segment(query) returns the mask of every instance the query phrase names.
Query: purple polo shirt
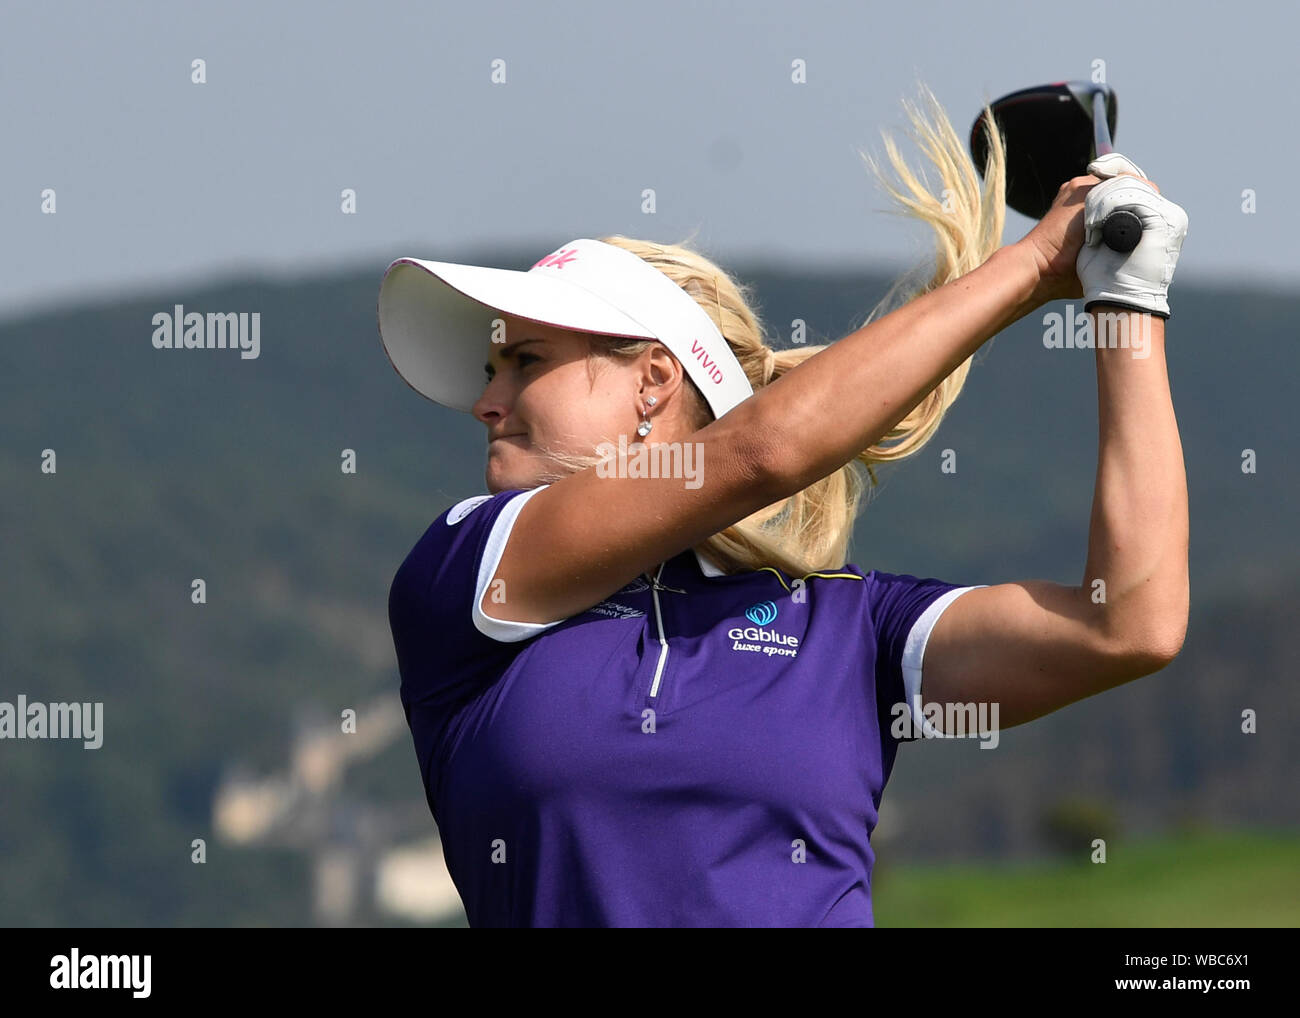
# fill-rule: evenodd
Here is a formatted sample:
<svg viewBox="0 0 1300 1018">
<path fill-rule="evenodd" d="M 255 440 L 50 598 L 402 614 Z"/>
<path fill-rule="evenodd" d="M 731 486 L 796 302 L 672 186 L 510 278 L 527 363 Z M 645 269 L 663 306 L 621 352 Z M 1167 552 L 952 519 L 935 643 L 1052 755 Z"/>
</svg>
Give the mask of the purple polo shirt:
<svg viewBox="0 0 1300 1018">
<path fill-rule="evenodd" d="M 447 866 L 473 927 L 572 926 L 871 926 L 872 830 L 900 740 L 890 731 L 901 704 L 918 703 L 924 645 L 938 614 L 969 586 L 846 567 L 797 579 L 770 568 L 727 577 L 691 549 L 656 567 L 654 586 L 639 578 L 585 611 L 549 625 L 500 621 L 480 609 L 519 509 L 542 487 L 468 498 L 437 517 L 402 563 L 390 587 L 389 614 L 401 680 L 400 695 Z"/>
</svg>

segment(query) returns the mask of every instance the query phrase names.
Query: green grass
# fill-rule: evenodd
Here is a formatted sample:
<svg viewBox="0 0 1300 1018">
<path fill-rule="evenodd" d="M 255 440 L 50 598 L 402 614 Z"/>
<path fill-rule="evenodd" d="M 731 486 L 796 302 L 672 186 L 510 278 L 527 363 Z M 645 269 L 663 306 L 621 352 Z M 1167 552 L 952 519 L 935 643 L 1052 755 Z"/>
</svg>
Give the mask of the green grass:
<svg viewBox="0 0 1300 1018">
<path fill-rule="evenodd" d="M 883 865 L 873 877 L 873 903 L 877 927 L 1300 927 L 1300 833 L 1266 831 L 1184 835 L 1142 841 L 1112 840 L 1107 847 L 1107 862 L 1015 864 Z"/>
</svg>

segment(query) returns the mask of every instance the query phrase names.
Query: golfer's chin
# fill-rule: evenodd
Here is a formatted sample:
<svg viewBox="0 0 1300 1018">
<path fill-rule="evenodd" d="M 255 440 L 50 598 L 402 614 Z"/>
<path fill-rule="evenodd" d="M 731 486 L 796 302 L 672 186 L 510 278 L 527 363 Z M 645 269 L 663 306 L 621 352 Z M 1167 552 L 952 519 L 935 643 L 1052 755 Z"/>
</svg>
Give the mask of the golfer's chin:
<svg viewBox="0 0 1300 1018">
<path fill-rule="evenodd" d="M 486 488 L 492 495 L 507 490 L 532 488 L 536 485 L 534 478 L 536 472 L 535 465 L 527 454 L 508 440 L 493 443 L 489 445 L 485 475 Z"/>
</svg>

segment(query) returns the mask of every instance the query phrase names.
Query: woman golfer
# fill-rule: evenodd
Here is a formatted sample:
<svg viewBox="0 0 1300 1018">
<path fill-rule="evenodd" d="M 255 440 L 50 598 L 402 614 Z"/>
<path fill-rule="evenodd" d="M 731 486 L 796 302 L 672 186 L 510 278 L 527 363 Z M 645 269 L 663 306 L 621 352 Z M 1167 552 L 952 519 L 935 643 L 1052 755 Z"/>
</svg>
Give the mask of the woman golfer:
<svg viewBox="0 0 1300 1018">
<path fill-rule="evenodd" d="M 389 266 L 379 296 L 380 332 L 391 363 L 417 392 L 482 421 L 488 440 L 485 493 L 457 502 L 432 523 L 395 574 L 388 604 L 406 712 L 429 804 L 471 926 L 872 926 L 872 833 L 899 742 L 943 731 L 944 717 L 921 703 L 996 706 L 977 716 L 1008 728 L 1161 668 L 1180 651 L 1188 614 L 1188 514 L 1183 461 L 1163 356 L 1167 290 L 1188 220 L 1124 156 L 1108 156 L 1062 187 L 1048 215 L 1019 242 L 1000 247 L 1003 179 L 999 140 L 985 195 L 955 133 L 911 116 L 946 159 L 944 208 L 890 151 L 890 158 L 941 240 L 933 280 L 901 307 L 826 347 L 770 350 L 743 287 L 694 250 L 615 236 L 566 242 L 525 272 L 404 258 Z M 866 466 L 908 455 L 928 439 L 959 392 L 974 352 L 1001 329 L 1053 299 L 1083 297 L 1090 312 L 1127 312 L 1128 344 L 1097 350 L 1101 445 L 1085 570 L 1077 587 L 1036 580 L 980 586 L 864 570 L 844 561 Z M 1137 210 L 1146 231 L 1137 250 L 1122 256 L 1095 242 L 1093 224 L 1119 204 Z"/>
</svg>

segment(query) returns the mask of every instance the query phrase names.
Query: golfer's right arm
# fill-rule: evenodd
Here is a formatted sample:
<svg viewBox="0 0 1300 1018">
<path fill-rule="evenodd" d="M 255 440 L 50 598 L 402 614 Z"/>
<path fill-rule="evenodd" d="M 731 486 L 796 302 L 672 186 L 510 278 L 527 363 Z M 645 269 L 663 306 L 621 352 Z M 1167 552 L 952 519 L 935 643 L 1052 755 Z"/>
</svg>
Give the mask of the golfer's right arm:
<svg viewBox="0 0 1300 1018">
<path fill-rule="evenodd" d="M 930 392 L 993 335 L 1044 302 L 1038 290 L 1041 270 L 1031 247 L 1023 242 L 999 248 L 981 267 L 922 296 L 818 352 L 694 435 L 703 484 L 691 489 L 683 478 L 600 477 L 593 468 L 570 474 L 529 499 L 519 513 L 493 579 L 483 597 L 482 610 L 491 617 L 526 622 L 550 622 L 582 612 L 651 568 L 835 471 L 885 435 Z"/>
</svg>

